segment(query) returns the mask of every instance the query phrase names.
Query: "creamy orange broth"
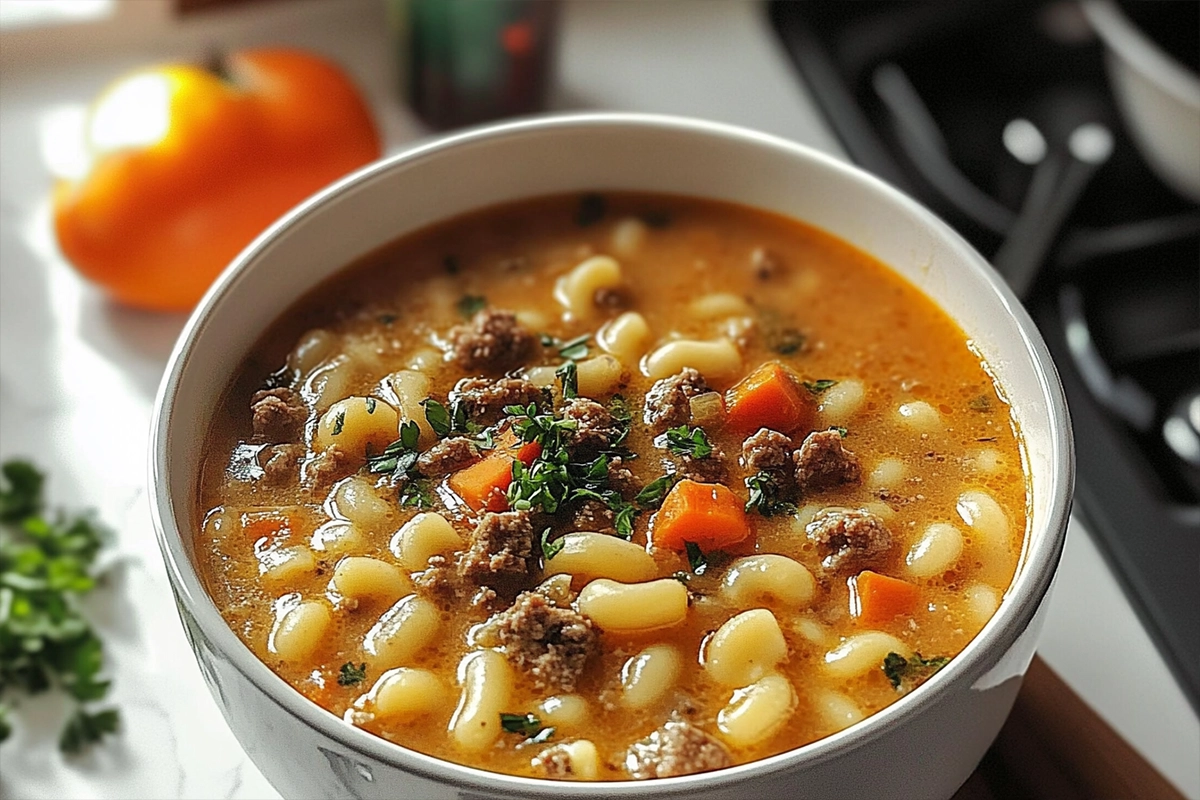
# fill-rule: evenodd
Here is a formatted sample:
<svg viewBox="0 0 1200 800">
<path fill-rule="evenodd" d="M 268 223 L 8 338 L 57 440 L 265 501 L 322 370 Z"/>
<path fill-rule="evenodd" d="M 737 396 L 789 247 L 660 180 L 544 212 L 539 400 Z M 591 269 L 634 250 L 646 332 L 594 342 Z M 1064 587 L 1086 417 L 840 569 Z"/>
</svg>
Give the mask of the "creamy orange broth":
<svg viewBox="0 0 1200 800">
<path fill-rule="evenodd" d="M 750 761 L 815 741 L 891 704 L 931 671 L 919 671 L 894 689 L 879 662 L 853 678 L 834 675 L 826 659 L 847 638 L 871 629 L 888 634 L 926 658 L 954 656 L 981 630 L 1012 578 L 1025 537 L 1027 493 L 1020 440 L 1009 406 L 962 330 L 918 290 L 863 252 L 819 230 L 780 216 L 724 203 L 654 195 L 606 194 L 602 204 L 577 197 L 554 197 L 490 208 L 408 236 L 351 266 L 276 321 L 237 373 L 210 431 L 199 499 L 207 522 L 196 534 L 203 578 L 227 621 L 255 654 L 312 701 L 384 738 L 433 756 L 498 772 L 546 777 L 548 768 L 534 761 L 540 751 L 584 737 L 595 745 L 600 779 L 627 779 L 626 752 L 674 715 L 703 731 L 732 764 Z M 323 550 L 311 546 L 316 529 L 343 514 L 332 499 L 340 482 L 301 480 L 299 466 L 268 482 L 260 467 L 275 442 L 252 441 L 250 397 L 263 384 L 296 388 L 310 414 L 298 443 L 310 462 L 316 421 L 334 400 L 357 394 L 395 405 L 386 377 L 417 362 L 430 381 L 428 394 L 443 403 L 456 380 L 475 373 L 442 356 L 447 330 L 466 321 L 458 305 L 465 295 L 486 298 L 487 308 L 515 310 L 532 331 L 564 341 L 596 331 L 621 311 L 597 307 L 589 320 L 569 320 L 553 294 L 554 281 L 593 254 L 613 254 L 623 272 L 625 308 L 642 314 L 652 333 L 648 351 L 672 338 L 715 340 L 732 334 L 743 366 L 734 374 L 707 381 L 721 393 L 765 361 L 779 360 L 801 381 L 862 382 L 862 402 L 851 412 L 817 411 L 827 393 L 801 389 L 815 413 L 808 426 L 792 435 L 798 446 L 808 430 L 845 427 L 844 445 L 861 463 L 861 481 L 795 498 L 797 511 L 767 518 L 751 511 L 752 536 L 726 553 L 707 553 L 708 570 L 686 577 L 690 603 L 680 624 L 634 635 L 602 632 L 573 692 L 584 700 L 583 718 L 558 725 L 545 743 L 500 729 L 486 747 L 464 748 L 448 730 L 460 696 L 459 663 L 473 649 L 469 631 L 505 607 L 512 593 L 479 610 L 469 599 L 436 597 L 437 636 L 401 663 L 379 662 L 363 651 L 364 637 L 394 599 L 348 602 L 329 587 L 333 570 L 344 556 L 370 556 L 395 565 L 389 541 L 417 509 L 402 507 L 389 477 L 357 469 L 375 487 L 375 514 L 356 526 L 357 540 Z M 800 608 L 769 601 L 751 604 L 771 610 L 786 641 L 786 659 L 764 671 L 786 678 L 796 697 L 775 733 L 751 745 L 723 731 L 717 716 L 740 688 L 717 684 L 703 664 L 706 638 L 738 612 L 720 588 L 731 560 L 750 553 L 782 554 L 802 564 L 816 578 L 814 599 Z M 865 626 L 852 615 L 847 573 L 826 569 L 805 528 L 817 510 L 832 506 L 867 510 L 885 523 L 893 545 L 870 569 L 920 586 L 920 604 L 888 622 Z M 427 669 L 444 689 L 444 701 L 417 717 L 372 715 L 370 700 L 358 701 L 387 670 L 398 667 Z M 661 476 L 675 461 L 642 425 L 641 403 L 653 382 L 627 359 L 618 388 L 634 413 L 626 447 L 639 457 L 625 462 L 642 486 Z M 683 667 L 662 697 L 635 711 L 623 705 L 622 668 L 629 659 L 654 643 L 675 647 Z M 302 658 L 286 661 L 270 645 L 282 614 L 301 600 L 325 607 L 329 623 Z M 960 556 L 936 575 L 915 578 L 905 559 L 931 523 L 954 525 L 965 543 Z M 706 437 L 725 454 L 729 485 L 743 502 L 742 435 L 710 423 Z M 544 717 L 538 702 L 555 693 L 519 674 L 501 711 Z M 985 492 L 1000 508 L 1001 533 L 972 526 L 961 508 L 964 492 Z M 716 292 L 744 299 L 741 310 L 700 319 L 690 304 Z M 480 514 L 446 507 L 434 485 L 434 505 L 467 541 Z M 312 328 L 329 333 L 317 366 L 290 352 Z M 691 570 L 685 553 L 651 549 L 660 578 Z M 921 400 L 935 412 L 925 430 L 905 421 L 896 409 Z M 635 517 L 632 542 L 645 546 L 653 512 L 646 509 Z M 555 347 L 537 347 L 525 366 L 562 364 Z M 339 686 L 341 666 L 367 663 L 364 680 Z M 280 578 L 270 568 L 289 546 L 300 560 Z M 254 521 L 265 516 L 286 519 L 286 527 Z M 535 570 L 521 588 L 532 589 L 542 578 Z M 552 540 L 564 525 L 548 516 Z M 774 271 L 764 278 L 755 270 L 767 261 Z M 588 358 L 602 352 L 591 339 Z"/>
</svg>

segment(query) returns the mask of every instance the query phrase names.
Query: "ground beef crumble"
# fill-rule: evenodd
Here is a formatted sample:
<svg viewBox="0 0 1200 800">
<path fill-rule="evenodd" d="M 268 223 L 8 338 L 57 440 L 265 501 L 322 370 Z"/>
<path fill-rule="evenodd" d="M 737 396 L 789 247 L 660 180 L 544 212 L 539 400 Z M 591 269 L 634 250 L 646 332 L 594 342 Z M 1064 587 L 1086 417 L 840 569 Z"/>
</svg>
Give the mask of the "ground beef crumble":
<svg viewBox="0 0 1200 800">
<path fill-rule="evenodd" d="M 567 692 L 574 691 L 578 677 L 591 657 L 599 651 L 599 630 L 588 617 L 570 608 L 559 608 L 538 592 L 525 592 L 518 596 L 512 606 L 494 617 L 491 624 L 508 658 L 516 669 L 531 679 L 536 689 L 550 689 Z"/>
<path fill-rule="evenodd" d="M 814 492 L 845 485 L 856 484 L 861 481 L 861 469 L 857 456 L 844 448 L 842 435 L 836 429 L 810 433 L 794 455 L 796 482 L 802 492 Z"/>
<path fill-rule="evenodd" d="M 294 444 L 279 444 L 264 448 L 260 455 L 260 460 L 263 471 L 263 481 L 271 485 L 279 485 L 287 483 L 298 475 L 298 466 L 300 459 L 304 456 L 306 451 L 304 445 Z"/>
<path fill-rule="evenodd" d="M 538 345 L 538 339 L 521 325 L 513 312 L 505 310 L 483 309 L 475 314 L 469 323 L 453 327 L 447 334 L 453 358 L 462 369 L 497 374 L 523 365 L 534 352 Z"/>
<path fill-rule="evenodd" d="M 693 368 L 685 368 L 679 374 L 658 380 L 646 394 L 643 415 L 644 423 L 649 426 L 655 434 L 662 433 L 668 428 L 686 424 L 690 418 L 690 398 L 712 391 L 701 374 Z"/>
<path fill-rule="evenodd" d="M 292 442 L 298 439 L 309 416 L 309 411 L 298 392 L 282 387 L 255 392 L 251 400 L 252 427 L 254 439 L 261 442 Z"/>
<path fill-rule="evenodd" d="M 453 437 L 439 441 L 419 456 L 417 463 L 418 470 L 426 477 L 439 477 L 466 467 L 480 458 L 479 449 L 473 441 L 465 437 Z"/>
<path fill-rule="evenodd" d="M 749 473 L 766 473 L 778 487 L 792 487 L 793 465 L 792 461 L 793 451 L 792 439 L 782 433 L 766 428 L 761 428 L 744 441 L 742 447 L 742 462 Z"/>
<path fill-rule="evenodd" d="M 713 444 L 713 451 L 707 456 L 703 458 L 697 458 L 689 454 L 681 454 L 678 459 L 677 473 L 679 478 L 691 480 L 702 483 L 727 483 L 729 478 L 724 453 L 719 447 Z"/>
<path fill-rule="evenodd" d="M 574 423 L 575 427 L 569 436 L 569 446 L 577 457 L 594 454 L 611 446 L 621 435 L 621 428 L 607 408 L 592 400 L 584 398 L 576 398 L 567 402 L 562 411 L 563 419 Z"/>
<path fill-rule="evenodd" d="M 853 572 L 878 563 L 892 548 L 892 536 L 879 516 L 861 510 L 839 509 L 827 509 L 818 513 L 806 527 L 807 537 L 817 544 L 824 568 L 834 571 Z"/>
<path fill-rule="evenodd" d="M 450 404 L 461 406 L 468 418 L 481 424 L 492 424 L 504 417 L 504 406 L 515 405 L 525 406 L 538 403 L 543 399 L 543 391 L 525 378 L 507 377 L 497 379 L 470 377 L 459 380 L 449 394 Z"/>
<path fill-rule="evenodd" d="M 532 761 L 533 766 L 540 769 L 547 778 L 560 780 L 573 779 L 575 772 L 570 751 L 564 742 L 548 748 L 540 752 Z"/>
<path fill-rule="evenodd" d="M 350 455 L 338 445 L 331 445 L 304 464 L 303 480 L 312 490 L 323 490 L 328 488 L 340 479 L 349 475 L 355 471 L 356 465 Z"/>
<path fill-rule="evenodd" d="M 730 754 L 719 741 L 692 723 L 679 719 L 673 719 L 645 738 L 633 744 L 627 753 L 625 763 L 630 775 L 635 779 L 663 778 L 690 774 L 724 768 L 733 764 Z"/>
<path fill-rule="evenodd" d="M 521 511 L 484 514 L 470 536 L 470 543 L 458 566 L 459 576 L 478 585 L 487 585 L 497 589 L 509 588 L 527 578 L 537 566 L 533 551 L 533 529 L 530 512 Z"/>
</svg>

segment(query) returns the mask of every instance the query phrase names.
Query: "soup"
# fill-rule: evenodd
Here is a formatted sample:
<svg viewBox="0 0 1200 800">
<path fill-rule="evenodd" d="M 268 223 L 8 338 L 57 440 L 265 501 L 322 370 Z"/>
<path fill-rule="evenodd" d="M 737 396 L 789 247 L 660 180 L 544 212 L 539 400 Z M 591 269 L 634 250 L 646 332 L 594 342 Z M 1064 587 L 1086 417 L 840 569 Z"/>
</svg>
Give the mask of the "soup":
<svg viewBox="0 0 1200 800">
<path fill-rule="evenodd" d="M 961 651 L 993 615 L 1016 570 L 1025 538 L 1028 491 L 1018 431 L 1003 394 L 961 329 L 917 290 L 872 257 L 812 227 L 756 209 L 680 197 L 617 193 L 545 198 L 491 208 L 412 234 L 355 264 L 276 321 L 239 370 L 210 429 L 200 496 L 205 521 L 197 539 L 203 578 L 222 615 L 253 652 L 301 693 L 353 725 L 433 757 L 507 774 L 574 780 L 648 779 L 707 771 L 780 753 L 847 728 L 910 692 Z"/>
</svg>

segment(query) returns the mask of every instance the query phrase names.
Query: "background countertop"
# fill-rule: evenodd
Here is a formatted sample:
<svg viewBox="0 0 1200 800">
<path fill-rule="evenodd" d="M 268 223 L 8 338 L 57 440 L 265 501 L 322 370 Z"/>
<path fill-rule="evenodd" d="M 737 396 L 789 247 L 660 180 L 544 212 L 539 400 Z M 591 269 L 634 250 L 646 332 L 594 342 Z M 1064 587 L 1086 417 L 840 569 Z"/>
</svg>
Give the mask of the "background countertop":
<svg viewBox="0 0 1200 800">
<path fill-rule="evenodd" d="M 82 757 L 65 761 L 54 746 L 66 706 L 49 696 L 22 704 L 13 737 L 0 750 L 0 796 L 7 798 L 272 798 L 279 797 L 243 753 L 210 697 L 184 637 L 154 538 L 146 491 L 146 445 L 153 397 L 183 316 L 153 315 L 114 306 L 76 276 L 58 254 L 49 225 L 47 152 L 61 126 L 79 118 L 84 104 L 120 71 L 148 61 L 201 55 L 214 40 L 228 47 L 260 42 L 283 42 L 314 48 L 340 61 L 356 76 L 375 108 L 391 153 L 426 134 L 399 103 L 393 54 L 381 3 L 350 0 L 337 4 L 305 2 L 281 10 L 272 4 L 197 20 L 135 39 L 136 30 L 114 34 L 121 48 L 83 40 L 69 53 L 0 48 L 0 436 L 0 457 L 29 456 L 50 473 L 50 503 L 95 508 L 118 533 L 106 585 L 93 594 L 90 612 L 104 639 L 114 685 L 109 699 L 122 709 L 123 735 Z M 733 0 L 665 0 L 653 3 L 578 2 L 563 6 L 556 110 L 617 109 L 694 115 L 757 128 L 842 156 L 777 43 L 758 4 Z M 1180 692 L 1085 530 L 1073 522 L 1039 653 L 1087 702 L 1187 796 L 1200 799 L 1200 722 Z"/>
</svg>

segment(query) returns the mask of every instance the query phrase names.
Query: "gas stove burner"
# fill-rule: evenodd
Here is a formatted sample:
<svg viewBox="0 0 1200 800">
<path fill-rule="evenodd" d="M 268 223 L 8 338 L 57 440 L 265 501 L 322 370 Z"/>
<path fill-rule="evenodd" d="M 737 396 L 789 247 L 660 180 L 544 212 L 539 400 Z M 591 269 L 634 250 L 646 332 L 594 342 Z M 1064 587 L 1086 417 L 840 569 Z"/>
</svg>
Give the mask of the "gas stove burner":
<svg viewBox="0 0 1200 800">
<path fill-rule="evenodd" d="M 1075 3 L 1053 2 L 799 3 L 774 0 L 770 19 L 818 105 L 853 160 L 927 204 L 987 256 L 1028 306 L 1059 367 L 1076 431 L 1077 471 L 1076 511 L 1084 518 L 1192 704 L 1200 711 L 1200 628 L 1193 617 L 1200 601 L 1200 411 L 1200 208 L 1163 185 L 1144 162 L 1118 113 L 1107 82 L 1103 52 Z M 1140 11 L 1196 14 L 1195 3 L 1133 3 Z M 1196 24 L 1190 23 L 1181 37 L 1194 47 Z"/>
</svg>

